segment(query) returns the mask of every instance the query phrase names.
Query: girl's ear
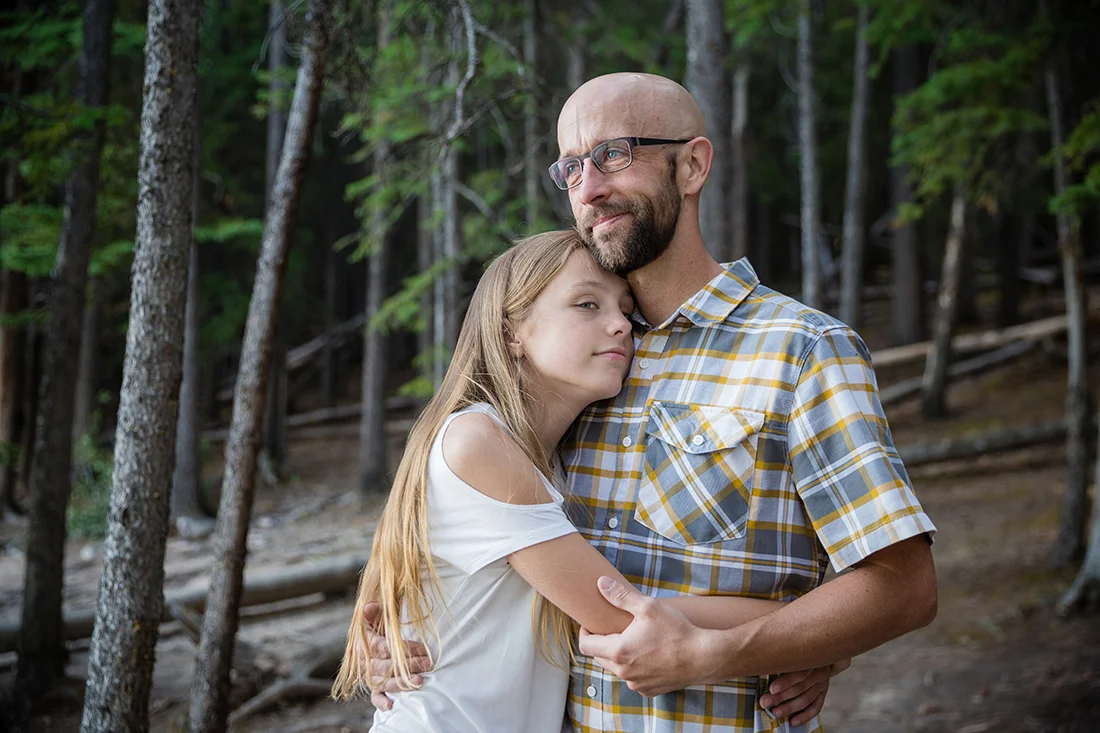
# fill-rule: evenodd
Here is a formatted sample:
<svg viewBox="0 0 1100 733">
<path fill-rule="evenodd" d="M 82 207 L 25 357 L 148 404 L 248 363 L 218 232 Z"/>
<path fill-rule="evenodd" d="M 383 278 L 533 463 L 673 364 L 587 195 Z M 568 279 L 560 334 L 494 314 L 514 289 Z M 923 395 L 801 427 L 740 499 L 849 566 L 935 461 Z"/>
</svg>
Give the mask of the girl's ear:
<svg viewBox="0 0 1100 733">
<path fill-rule="evenodd" d="M 505 343 L 510 355 L 514 358 L 518 359 L 523 358 L 524 354 L 522 345 L 509 321 L 505 321 L 504 326 L 504 335 Z"/>
</svg>

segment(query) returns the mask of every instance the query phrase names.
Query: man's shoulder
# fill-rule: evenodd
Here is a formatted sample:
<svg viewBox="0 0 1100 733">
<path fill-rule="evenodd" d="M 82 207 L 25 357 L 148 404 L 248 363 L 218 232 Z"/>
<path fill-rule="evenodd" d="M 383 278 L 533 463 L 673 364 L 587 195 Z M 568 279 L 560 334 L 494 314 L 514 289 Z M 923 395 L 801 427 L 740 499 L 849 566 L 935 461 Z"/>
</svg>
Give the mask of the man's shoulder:
<svg viewBox="0 0 1100 733">
<path fill-rule="evenodd" d="M 766 327 L 801 331 L 810 336 L 817 336 L 836 329 L 848 329 L 847 325 L 838 319 L 783 293 L 762 284 L 754 288 L 750 296 L 728 315 L 727 320 L 737 325 L 750 325 L 760 328 Z"/>
</svg>

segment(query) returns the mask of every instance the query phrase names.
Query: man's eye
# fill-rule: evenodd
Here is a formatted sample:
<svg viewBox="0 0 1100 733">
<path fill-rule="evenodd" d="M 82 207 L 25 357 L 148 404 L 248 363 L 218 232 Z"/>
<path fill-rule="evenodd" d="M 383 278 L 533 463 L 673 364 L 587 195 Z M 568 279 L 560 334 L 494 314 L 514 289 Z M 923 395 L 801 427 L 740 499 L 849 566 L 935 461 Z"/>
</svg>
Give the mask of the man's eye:
<svg viewBox="0 0 1100 733">
<path fill-rule="evenodd" d="M 612 160 L 621 156 L 622 152 L 614 149 L 608 149 L 605 154 L 605 159 Z"/>
<path fill-rule="evenodd" d="M 572 176 L 576 174 L 579 170 L 579 165 L 576 161 L 572 161 L 564 166 L 564 171 L 567 176 Z"/>
</svg>

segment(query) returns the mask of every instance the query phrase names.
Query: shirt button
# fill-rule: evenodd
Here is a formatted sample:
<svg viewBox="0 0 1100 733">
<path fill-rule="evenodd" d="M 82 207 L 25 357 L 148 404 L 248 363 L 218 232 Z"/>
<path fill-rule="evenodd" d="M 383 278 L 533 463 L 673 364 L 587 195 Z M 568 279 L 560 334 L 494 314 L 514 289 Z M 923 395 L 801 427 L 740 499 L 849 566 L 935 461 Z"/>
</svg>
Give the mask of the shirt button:
<svg viewBox="0 0 1100 733">
<path fill-rule="evenodd" d="M 623 447 L 629 448 L 632 444 L 633 443 L 632 439 L 628 436 L 623 439 L 622 443 Z"/>
<path fill-rule="evenodd" d="M 692 439 L 692 443 L 697 446 L 702 445 L 706 439 L 701 435 L 695 435 Z"/>
<path fill-rule="evenodd" d="M 644 370 L 650 366 L 650 360 L 645 358 L 644 358 L 639 361 L 639 367 Z"/>
<path fill-rule="evenodd" d="M 608 527 L 611 529 L 615 529 L 619 525 L 619 521 L 616 516 L 612 516 L 608 521 Z"/>
<path fill-rule="evenodd" d="M 595 698 L 597 693 L 596 687 L 592 685 L 588 686 L 586 691 L 587 695 L 591 698 Z"/>
</svg>

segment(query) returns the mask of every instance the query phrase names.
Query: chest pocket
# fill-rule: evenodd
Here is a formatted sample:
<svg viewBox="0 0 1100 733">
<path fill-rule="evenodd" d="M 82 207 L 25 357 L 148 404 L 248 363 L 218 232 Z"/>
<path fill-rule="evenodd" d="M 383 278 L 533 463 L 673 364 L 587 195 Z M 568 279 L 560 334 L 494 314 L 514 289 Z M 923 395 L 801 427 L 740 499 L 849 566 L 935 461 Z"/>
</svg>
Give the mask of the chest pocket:
<svg viewBox="0 0 1100 733">
<path fill-rule="evenodd" d="M 646 428 L 645 462 L 636 497 L 635 517 L 640 523 L 669 540 L 683 545 L 711 543 L 742 537 L 748 520 L 759 433 L 765 418 L 763 413 L 733 408 L 656 402 L 652 404 Z"/>
</svg>

